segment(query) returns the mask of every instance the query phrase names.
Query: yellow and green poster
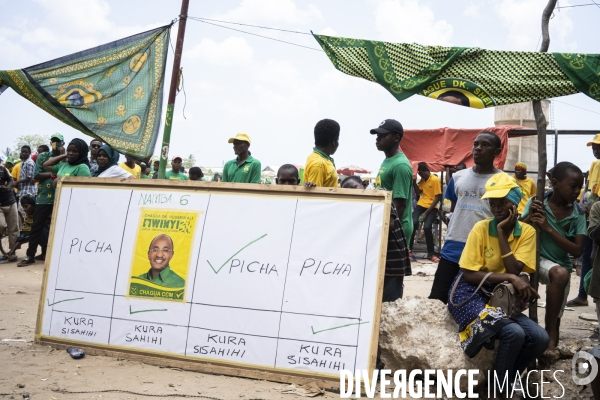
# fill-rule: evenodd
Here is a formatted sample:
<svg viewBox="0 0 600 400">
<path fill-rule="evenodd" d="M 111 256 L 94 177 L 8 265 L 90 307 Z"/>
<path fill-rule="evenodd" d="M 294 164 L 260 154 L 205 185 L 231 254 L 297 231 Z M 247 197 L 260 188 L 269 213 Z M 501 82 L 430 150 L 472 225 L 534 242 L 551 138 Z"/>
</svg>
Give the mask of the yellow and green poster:
<svg viewBox="0 0 600 400">
<path fill-rule="evenodd" d="M 150 299 L 184 302 L 189 268 L 192 254 L 193 241 L 197 220 L 201 212 L 197 212 L 160 209 L 147 209 L 143 208 L 137 232 L 129 283 L 128 296 Z"/>
</svg>

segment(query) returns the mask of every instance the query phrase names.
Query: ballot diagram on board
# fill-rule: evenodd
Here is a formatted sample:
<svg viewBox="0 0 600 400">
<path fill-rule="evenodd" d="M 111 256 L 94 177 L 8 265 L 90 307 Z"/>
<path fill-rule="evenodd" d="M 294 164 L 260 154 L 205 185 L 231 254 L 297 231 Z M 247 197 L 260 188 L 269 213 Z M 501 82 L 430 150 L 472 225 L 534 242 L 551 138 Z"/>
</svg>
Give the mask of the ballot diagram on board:
<svg viewBox="0 0 600 400">
<path fill-rule="evenodd" d="M 166 187 L 139 182 L 89 184 L 72 178 L 62 182 L 55 207 L 54 230 L 48 252 L 47 273 L 43 290 L 43 303 L 37 332 L 37 339 L 119 351 L 127 351 L 170 359 L 176 358 L 250 371 L 254 369 L 289 374 L 317 375 L 338 381 L 341 370 L 368 369 L 374 362 L 376 349 L 387 231 L 391 202 L 390 193 L 376 192 L 351 196 L 333 193 L 300 193 L 257 188 L 234 190 L 213 186 L 204 188 L 176 183 Z M 95 218 L 89 218 L 89 210 L 93 205 Z"/>
</svg>

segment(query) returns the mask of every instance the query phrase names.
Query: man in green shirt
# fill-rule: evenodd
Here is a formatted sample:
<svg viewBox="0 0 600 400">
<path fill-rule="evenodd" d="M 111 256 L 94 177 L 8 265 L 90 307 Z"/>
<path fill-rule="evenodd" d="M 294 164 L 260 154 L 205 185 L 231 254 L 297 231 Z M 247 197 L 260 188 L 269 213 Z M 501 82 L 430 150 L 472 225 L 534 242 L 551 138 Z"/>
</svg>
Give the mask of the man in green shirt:
<svg viewBox="0 0 600 400">
<path fill-rule="evenodd" d="M 34 172 L 34 177 L 38 184 L 38 194 L 36 198 L 36 205 L 33 217 L 33 222 L 29 238 L 29 244 L 26 255 L 26 258 L 17 264 L 20 267 L 34 264 L 36 260 L 45 260 L 46 246 L 40 243 L 45 226 L 52 213 L 54 201 L 55 189 L 53 184 L 52 173 L 45 170 L 43 164 L 51 158 L 65 153 L 64 138 L 60 133 L 56 133 L 51 136 L 51 151 L 42 153 L 38 155 Z M 40 256 L 35 256 L 39 244 L 42 248 L 42 252 Z"/>
<path fill-rule="evenodd" d="M 392 204 L 390 228 L 391 241 L 388 241 L 386 270 L 385 274 L 382 301 L 391 302 L 403 297 L 403 286 L 404 276 L 411 275 L 410 261 L 407 241 L 411 238 L 413 231 L 412 205 L 411 207 L 412 194 L 413 174 L 411 165 L 404 153 L 399 151 L 399 145 L 403 135 L 403 127 L 398 121 L 391 119 L 386 119 L 377 128 L 370 130 L 371 134 L 376 135 L 376 146 L 379 151 L 383 151 L 386 157 L 382 163 L 377 176 L 375 185 L 377 189 L 384 189 L 392 192 Z"/>
<path fill-rule="evenodd" d="M 174 246 L 171 237 L 165 234 L 162 234 L 155 237 L 150 244 L 148 252 L 148 257 L 151 267 L 148 272 L 138 276 L 138 278 L 145 280 L 157 285 L 167 288 L 172 288 L 176 289 L 185 287 L 185 280 L 171 270 L 169 264 L 174 254 Z"/>
<path fill-rule="evenodd" d="M 166 179 L 177 180 L 189 180 L 188 176 L 181 172 L 182 158 L 183 157 L 178 156 L 174 156 L 172 159 L 171 166 L 172 164 L 172 170 L 166 172 L 165 177 Z"/>
<path fill-rule="evenodd" d="M 223 170 L 222 182 L 251 183 L 261 183 L 261 162 L 250 155 L 249 149 L 251 141 L 248 135 L 244 133 L 239 133 L 234 137 L 229 139 L 227 143 L 233 143 L 234 152 L 237 156 L 236 158 L 225 163 Z"/>
<path fill-rule="evenodd" d="M 400 142 L 403 136 L 403 127 L 398 121 L 391 119 L 387 119 L 382 122 L 379 127 L 370 131 L 371 134 L 376 135 L 376 146 L 379 151 L 383 151 L 386 157 L 382 163 L 376 179 L 376 189 L 384 189 L 392 192 L 393 203 L 400 218 L 405 237 L 410 238 L 413 232 L 412 209 L 411 205 L 412 197 L 412 193 L 413 173 L 411 165 L 404 153 L 400 152 L 399 147 Z"/>
</svg>

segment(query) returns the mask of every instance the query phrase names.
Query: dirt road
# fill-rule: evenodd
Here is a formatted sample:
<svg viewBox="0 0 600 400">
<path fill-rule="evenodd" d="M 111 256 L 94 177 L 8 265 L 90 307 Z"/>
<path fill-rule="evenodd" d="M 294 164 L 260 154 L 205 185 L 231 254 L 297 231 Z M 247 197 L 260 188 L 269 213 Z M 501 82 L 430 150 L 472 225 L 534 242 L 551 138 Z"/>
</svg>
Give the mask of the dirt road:
<svg viewBox="0 0 600 400">
<path fill-rule="evenodd" d="M 0 339 L 13 339 L 25 341 L 0 341 L 0 357 L 3 372 L 0 376 L 0 394 L 7 398 L 21 399 L 23 393 L 29 393 L 32 399 L 148 399 L 148 396 L 123 393 L 98 392 L 86 394 L 65 394 L 52 390 L 63 389 L 74 391 L 111 390 L 115 389 L 128 390 L 149 395 L 197 394 L 222 399 L 300 399 L 300 396 L 280 393 L 279 389 L 286 388 L 288 384 L 206 374 L 158 367 L 125 360 L 105 357 L 89 356 L 79 360 L 72 359 L 65 351 L 33 344 L 35 324 L 43 274 L 43 265 L 39 262 L 31 267 L 17 268 L 15 263 L 0 265 Z M 426 297 L 429 293 L 435 267 L 430 263 L 418 262 L 414 264 L 414 273 L 422 273 L 405 279 L 405 296 L 419 296 Z M 573 311 L 566 311 L 561 328 L 563 337 L 589 337 L 592 332 L 593 324 L 578 318 L 581 313 L 595 313 L 592 306 L 577 308 Z M 573 274 L 571 294 L 576 293 L 579 279 Z M 339 394 L 328 392 L 322 398 L 339 398 Z M 540 320 L 543 321 L 544 309 L 540 308 Z M 19 251 L 21 257 L 25 251 Z"/>
</svg>

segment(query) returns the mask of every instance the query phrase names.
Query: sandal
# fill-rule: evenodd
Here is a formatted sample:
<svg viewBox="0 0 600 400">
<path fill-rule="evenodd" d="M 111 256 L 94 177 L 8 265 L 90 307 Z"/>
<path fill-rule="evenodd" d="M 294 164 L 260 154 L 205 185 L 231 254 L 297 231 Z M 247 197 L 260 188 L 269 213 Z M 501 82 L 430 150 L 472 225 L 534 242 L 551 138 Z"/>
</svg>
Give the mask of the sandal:
<svg viewBox="0 0 600 400">
<path fill-rule="evenodd" d="M 409 251 L 409 257 L 411 261 L 416 262 L 417 260 L 412 251 Z"/>
<path fill-rule="evenodd" d="M 434 263 L 439 263 L 440 259 L 440 258 L 435 255 L 434 254 L 431 258 L 430 256 L 430 261 L 432 261 Z"/>
<path fill-rule="evenodd" d="M 586 300 L 585 302 L 581 301 L 579 297 L 576 297 L 576 298 L 569 300 L 566 304 L 567 307 L 571 307 L 588 306 L 589 304 Z"/>
<path fill-rule="evenodd" d="M 14 255 L 10 257 L 5 256 L 1 257 L 0 258 L 0 263 L 5 263 L 18 261 L 16 260 L 18 259 L 16 255 Z"/>
<path fill-rule="evenodd" d="M 28 266 L 32 264 L 35 264 L 35 261 L 33 257 L 26 257 L 24 260 L 20 261 L 17 265 L 17 267 L 23 267 Z"/>
</svg>

